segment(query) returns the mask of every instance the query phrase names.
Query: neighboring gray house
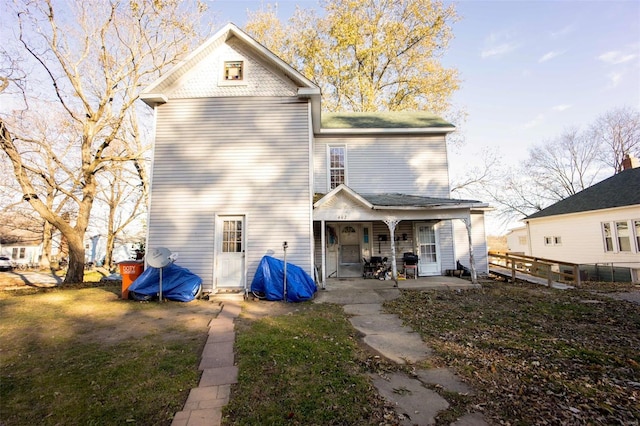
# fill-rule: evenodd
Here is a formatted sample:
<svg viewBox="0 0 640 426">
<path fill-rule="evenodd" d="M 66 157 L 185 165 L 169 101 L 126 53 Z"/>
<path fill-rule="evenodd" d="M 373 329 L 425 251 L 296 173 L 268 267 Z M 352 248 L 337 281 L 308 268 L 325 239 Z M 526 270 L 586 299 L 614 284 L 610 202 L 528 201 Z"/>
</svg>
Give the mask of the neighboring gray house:
<svg viewBox="0 0 640 426">
<path fill-rule="evenodd" d="M 386 257 L 401 270 L 403 252 L 419 254 L 419 275 L 438 275 L 455 268 L 457 259 L 469 267 L 469 255 L 472 247 L 478 273 L 488 272 L 483 210 L 488 206 L 480 202 L 450 199 L 445 136 L 456 128 L 441 119 L 425 113 L 377 113 L 321 114 L 320 88 L 231 23 L 143 92 L 140 98 L 155 110 L 155 140 L 147 248 L 166 247 L 179 254 L 179 263 L 203 278 L 205 291 L 234 290 L 249 286 L 261 258 L 266 255 L 282 258 L 284 241 L 288 244 L 287 261 L 296 264 L 313 276 L 316 270 L 320 279 L 362 276 L 362 261 L 373 256 Z"/>
</svg>

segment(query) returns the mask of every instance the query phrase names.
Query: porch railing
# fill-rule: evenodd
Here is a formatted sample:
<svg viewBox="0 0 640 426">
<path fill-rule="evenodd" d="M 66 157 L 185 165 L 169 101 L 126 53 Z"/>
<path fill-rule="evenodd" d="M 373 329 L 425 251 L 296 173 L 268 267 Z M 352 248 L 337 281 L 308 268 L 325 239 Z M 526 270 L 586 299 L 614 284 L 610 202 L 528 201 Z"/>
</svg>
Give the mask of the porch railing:
<svg viewBox="0 0 640 426">
<path fill-rule="evenodd" d="M 581 283 L 579 264 L 517 254 L 507 252 L 489 251 L 488 256 L 489 264 L 510 270 L 512 280 L 515 281 L 517 272 L 518 272 L 545 279 L 547 280 L 547 285 L 551 286 L 553 281 L 571 282 L 579 286 Z"/>
</svg>

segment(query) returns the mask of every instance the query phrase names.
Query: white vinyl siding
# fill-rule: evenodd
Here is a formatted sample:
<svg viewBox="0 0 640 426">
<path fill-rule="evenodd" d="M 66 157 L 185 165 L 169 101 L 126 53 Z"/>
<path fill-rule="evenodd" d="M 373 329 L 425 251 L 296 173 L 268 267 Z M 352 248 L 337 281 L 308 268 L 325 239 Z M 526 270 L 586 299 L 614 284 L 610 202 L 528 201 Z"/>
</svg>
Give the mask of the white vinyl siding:
<svg viewBox="0 0 640 426">
<path fill-rule="evenodd" d="M 476 269 L 478 274 L 488 274 L 488 264 L 485 222 L 483 212 L 472 212 L 471 217 L 473 250 Z M 465 223 L 462 220 L 456 219 L 451 221 L 454 225 L 455 239 L 455 252 L 456 260 L 458 260 L 466 267 L 470 267 L 468 237 Z"/>
<path fill-rule="evenodd" d="M 629 251 L 622 251 L 618 248 L 619 243 L 616 231 L 616 222 L 625 222 L 631 225 L 637 216 L 638 205 L 626 207 L 553 216 L 529 220 L 531 250 L 533 256 L 576 263 L 607 263 L 611 262 L 630 267 L 635 264 L 640 265 L 640 252 L 632 244 Z M 550 235 L 562 235 L 562 244 L 554 246 L 544 246 L 542 237 Z M 628 239 L 632 239 L 631 234 Z"/>
<path fill-rule="evenodd" d="M 260 259 L 267 253 L 281 258 L 283 241 L 288 241 L 287 260 L 311 273 L 310 211 L 311 205 L 309 174 L 309 138 L 308 105 L 293 98 L 198 98 L 172 101 L 158 108 L 149 227 L 148 248 L 163 246 L 179 254 L 178 263 L 202 277 L 206 288 L 212 287 L 213 281 L 215 215 L 245 215 L 247 286 L 251 283 Z"/>
<path fill-rule="evenodd" d="M 347 156 L 348 186 L 355 191 L 362 194 L 389 193 L 399 193 L 435 197 L 449 197 L 449 180 L 446 147 L 444 136 L 391 135 L 382 137 L 353 136 L 343 137 L 316 137 L 314 151 L 314 191 L 320 193 L 326 193 L 329 186 L 328 179 L 327 146 L 347 146 Z"/>
</svg>

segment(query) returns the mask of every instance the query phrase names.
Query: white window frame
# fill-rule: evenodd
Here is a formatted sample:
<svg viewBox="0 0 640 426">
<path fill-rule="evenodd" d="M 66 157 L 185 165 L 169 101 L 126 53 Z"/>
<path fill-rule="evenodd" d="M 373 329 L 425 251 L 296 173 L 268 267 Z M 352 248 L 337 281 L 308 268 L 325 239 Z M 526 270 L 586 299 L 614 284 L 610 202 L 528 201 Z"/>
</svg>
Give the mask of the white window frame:
<svg viewBox="0 0 640 426">
<path fill-rule="evenodd" d="M 547 246 L 557 246 L 562 245 L 562 237 L 560 236 L 545 236 L 544 239 L 544 245 Z"/>
<path fill-rule="evenodd" d="M 327 188 L 329 192 L 335 188 L 332 186 L 331 173 L 333 169 L 331 165 L 331 150 L 336 148 L 344 150 L 344 166 L 343 164 L 344 179 L 343 184 L 348 185 L 348 167 L 347 144 L 327 144 L 326 159 L 326 164 Z"/>
<path fill-rule="evenodd" d="M 221 59 L 220 63 L 218 81 L 218 86 L 247 86 L 250 69 L 249 65 L 249 61 L 245 58 L 240 57 L 236 56 L 230 57 L 225 57 Z M 225 77 L 226 64 L 230 62 L 242 62 L 242 80 L 227 80 Z"/>
<path fill-rule="evenodd" d="M 640 223 L 640 219 L 634 219 L 626 220 L 612 220 L 601 222 L 601 229 L 604 253 L 640 253 L 640 236 L 636 227 L 636 223 Z M 629 250 L 621 250 L 620 239 L 621 238 L 618 233 L 618 223 L 626 223 L 627 227 L 627 235 L 622 238 L 629 238 Z M 607 250 L 607 237 L 605 233 L 605 227 L 609 226 L 611 242 L 611 250 Z"/>
</svg>

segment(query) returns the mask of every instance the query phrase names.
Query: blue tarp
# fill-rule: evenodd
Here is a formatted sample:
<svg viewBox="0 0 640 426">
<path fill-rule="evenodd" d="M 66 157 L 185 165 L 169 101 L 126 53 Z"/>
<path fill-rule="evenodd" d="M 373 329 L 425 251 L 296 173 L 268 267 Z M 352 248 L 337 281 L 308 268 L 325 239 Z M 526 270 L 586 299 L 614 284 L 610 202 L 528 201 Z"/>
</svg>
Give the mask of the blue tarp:
<svg viewBox="0 0 640 426">
<path fill-rule="evenodd" d="M 202 282 L 201 278 L 187 269 L 172 263 L 162 268 L 162 293 L 163 299 L 186 302 L 194 300 L 200 290 Z M 129 292 L 135 300 L 145 300 L 159 297 L 160 276 L 160 269 L 149 267 L 129 286 Z"/>
<path fill-rule="evenodd" d="M 284 261 L 268 256 L 264 256 L 259 265 L 251 285 L 251 292 L 264 293 L 266 300 L 276 301 L 283 300 L 284 280 Z M 297 266 L 287 262 L 287 279 L 286 302 L 299 302 L 309 300 L 313 297 L 317 290 L 317 287 L 314 281 L 304 270 Z"/>
</svg>

